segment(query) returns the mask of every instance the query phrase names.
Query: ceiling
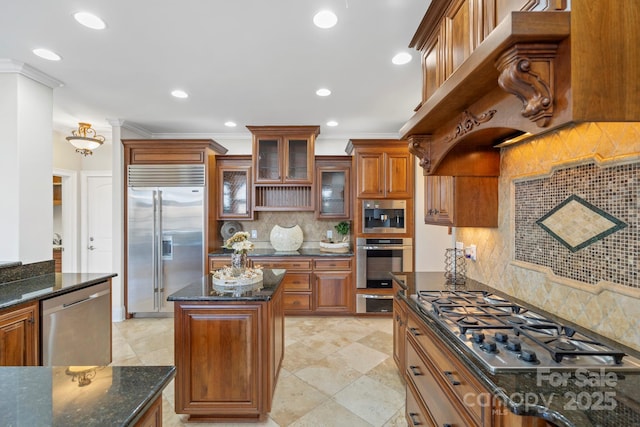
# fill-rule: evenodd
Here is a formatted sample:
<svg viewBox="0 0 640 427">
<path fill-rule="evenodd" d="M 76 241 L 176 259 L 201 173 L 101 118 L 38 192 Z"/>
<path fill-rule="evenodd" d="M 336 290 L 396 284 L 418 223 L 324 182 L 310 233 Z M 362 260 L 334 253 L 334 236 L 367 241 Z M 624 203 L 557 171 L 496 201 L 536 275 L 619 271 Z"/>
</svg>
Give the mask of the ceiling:
<svg viewBox="0 0 640 427">
<path fill-rule="evenodd" d="M 63 85 L 54 89 L 54 128 L 69 133 L 81 121 L 91 122 L 97 130 L 109 131 L 109 119 L 117 119 L 151 137 L 181 137 L 244 138 L 249 134 L 246 125 L 321 125 L 320 138 L 355 138 L 398 137 L 401 126 L 409 119 L 420 100 L 421 88 L 420 58 L 417 52 L 407 47 L 431 0 L 186 0 L 182 1 L 150 0 L 81 1 L 77 0 L 0 0 L 0 57 L 28 65 L 60 81 Z M 101 17 L 107 24 L 105 31 L 92 30 L 79 25 L 72 16 L 76 11 L 88 11 Z M 332 9 L 338 17 L 338 24 L 330 30 L 313 26 L 313 14 L 323 9 Z M 47 61 L 31 53 L 36 47 L 46 47 L 62 56 L 62 61 Z M 402 66 L 391 64 L 391 57 L 403 50 L 412 54 L 412 61 Z M 173 89 L 182 89 L 191 95 L 186 99 L 176 99 L 169 94 Z M 319 97 L 314 93 L 321 86 L 333 91 L 329 97 Z M 225 127 L 224 123 L 230 120 L 238 123 L 236 128 Z M 338 121 L 337 127 L 325 126 L 328 120 Z"/>
</svg>

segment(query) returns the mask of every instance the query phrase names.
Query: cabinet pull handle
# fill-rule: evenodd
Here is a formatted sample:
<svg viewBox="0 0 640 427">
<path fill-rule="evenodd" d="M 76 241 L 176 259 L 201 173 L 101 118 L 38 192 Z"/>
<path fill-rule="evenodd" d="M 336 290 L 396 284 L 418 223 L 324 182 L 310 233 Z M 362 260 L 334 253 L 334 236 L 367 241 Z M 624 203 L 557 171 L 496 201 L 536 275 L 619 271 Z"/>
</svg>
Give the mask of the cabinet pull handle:
<svg viewBox="0 0 640 427">
<path fill-rule="evenodd" d="M 422 424 L 416 417 L 420 414 L 411 412 L 410 411 L 409 416 L 411 420 L 411 424 L 415 426 L 418 425 L 422 425 Z"/>
<path fill-rule="evenodd" d="M 434 209 L 433 213 L 436 214 L 438 214 L 440 212 L 436 209 Z"/>
<path fill-rule="evenodd" d="M 443 427 L 452 427 L 452 425 L 450 424 L 443 424 Z"/>
<path fill-rule="evenodd" d="M 452 385 L 456 386 L 462 384 L 458 381 L 454 379 L 453 374 L 451 371 L 444 371 L 443 373 L 449 380 Z"/>
<path fill-rule="evenodd" d="M 423 375 L 418 366 L 410 366 L 409 368 L 413 374 L 415 376 L 419 376 Z"/>
<path fill-rule="evenodd" d="M 420 334 L 418 329 L 416 328 L 410 327 L 412 328 L 409 328 L 410 333 L 415 336 L 419 336 L 422 334 Z"/>
</svg>

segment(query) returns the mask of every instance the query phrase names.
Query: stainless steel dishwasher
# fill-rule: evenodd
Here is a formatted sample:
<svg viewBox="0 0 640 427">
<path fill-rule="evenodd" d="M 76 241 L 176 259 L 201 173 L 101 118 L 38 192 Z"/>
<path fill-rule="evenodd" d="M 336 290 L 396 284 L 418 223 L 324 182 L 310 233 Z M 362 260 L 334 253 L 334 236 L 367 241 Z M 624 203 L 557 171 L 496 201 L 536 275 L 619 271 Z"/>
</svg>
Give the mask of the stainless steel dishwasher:
<svg viewBox="0 0 640 427">
<path fill-rule="evenodd" d="M 41 301 L 42 324 L 41 345 L 43 366 L 64 366 L 79 365 L 83 366 L 94 365 L 103 366 L 111 363 L 111 286 L 110 281 L 101 283 L 56 297 Z"/>
</svg>

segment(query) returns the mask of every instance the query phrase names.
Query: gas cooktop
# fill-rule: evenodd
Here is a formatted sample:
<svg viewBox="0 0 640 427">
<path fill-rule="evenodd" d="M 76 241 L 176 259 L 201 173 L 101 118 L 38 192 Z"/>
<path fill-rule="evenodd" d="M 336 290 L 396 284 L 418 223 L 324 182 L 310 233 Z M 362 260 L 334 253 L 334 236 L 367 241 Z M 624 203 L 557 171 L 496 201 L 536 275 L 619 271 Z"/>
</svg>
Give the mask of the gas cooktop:
<svg viewBox="0 0 640 427">
<path fill-rule="evenodd" d="M 421 310 L 447 329 L 455 338 L 461 342 L 493 373 L 502 371 L 525 370 L 544 368 L 555 370 L 598 369 L 602 368 L 610 371 L 640 370 L 640 361 L 622 352 L 565 325 L 556 322 L 542 315 L 494 294 L 484 291 L 445 290 L 447 291 L 420 291 L 411 297 L 416 300 Z"/>
</svg>

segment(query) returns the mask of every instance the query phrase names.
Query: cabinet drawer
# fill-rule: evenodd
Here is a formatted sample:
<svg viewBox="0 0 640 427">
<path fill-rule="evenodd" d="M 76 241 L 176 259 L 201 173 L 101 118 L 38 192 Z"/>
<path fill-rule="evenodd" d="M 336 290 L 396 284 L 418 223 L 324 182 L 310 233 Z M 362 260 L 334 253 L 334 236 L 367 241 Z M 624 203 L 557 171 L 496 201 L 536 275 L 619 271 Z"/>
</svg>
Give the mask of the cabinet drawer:
<svg viewBox="0 0 640 427">
<path fill-rule="evenodd" d="M 437 375 L 431 371 L 428 363 L 423 359 L 415 348 L 412 340 L 409 340 L 410 345 L 407 346 L 406 360 L 407 364 L 406 369 L 406 376 L 409 382 L 413 382 L 416 390 L 423 400 L 425 405 L 434 421 L 436 425 L 448 425 L 454 427 L 473 426 L 478 425 L 471 420 L 466 418 L 464 409 L 460 408 L 447 386 L 443 387 L 440 382 L 436 379 Z"/>
<path fill-rule="evenodd" d="M 311 270 L 312 264 L 310 259 L 290 261 L 283 261 L 275 260 L 273 261 L 262 259 L 258 260 L 254 260 L 253 263 L 255 265 L 259 265 L 267 269 L 285 269 L 289 271 L 294 270 Z"/>
<path fill-rule="evenodd" d="M 230 258 L 224 257 L 219 257 L 214 258 L 209 258 L 209 270 L 212 271 L 220 269 L 224 267 L 225 266 L 230 266 Z"/>
<path fill-rule="evenodd" d="M 461 403 L 464 402 L 465 396 L 477 396 L 479 400 L 483 398 L 488 398 L 489 394 L 472 376 L 453 354 L 446 350 L 439 340 L 426 326 L 419 324 L 417 320 L 410 315 L 408 320 L 407 329 L 407 333 L 412 335 L 433 366 L 435 371 L 434 373 L 440 380 Z M 467 410 L 476 418 L 476 422 L 481 424 L 489 411 L 484 411 L 485 408 L 489 408 L 490 402 L 485 402 L 485 405 L 479 404 L 471 406 L 466 406 Z"/>
<path fill-rule="evenodd" d="M 341 258 L 337 259 L 314 259 L 314 270 L 351 270 L 351 258 Z"/>
<path fill-rule="evenodd" d="M 283 283 L 285 291 L 290 290 L 311 290 L 310 273 L 287 273 L 283 279 L 282 283 Z"/>
<path fill-rule="evenodd" d="M 423 406 L 413 385 L 411 382 L 407 382 L 406 389 L 406 399 L 405 414 L 406 420 L 409 426 L 423 426 L 436 427 L 431 418 L 427 409 Z"/>
<path fill-rule="evenodd" d="M 311 311 L 311 293 L 297 293 L 285 292 L 283 296 L 283 304 L 285 312 L 306 311 Z"/>
</svg>

